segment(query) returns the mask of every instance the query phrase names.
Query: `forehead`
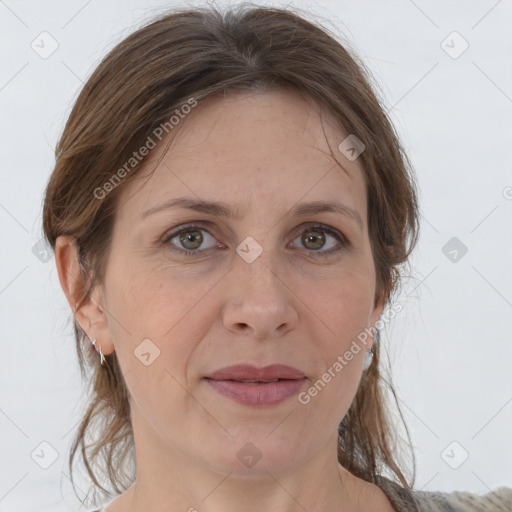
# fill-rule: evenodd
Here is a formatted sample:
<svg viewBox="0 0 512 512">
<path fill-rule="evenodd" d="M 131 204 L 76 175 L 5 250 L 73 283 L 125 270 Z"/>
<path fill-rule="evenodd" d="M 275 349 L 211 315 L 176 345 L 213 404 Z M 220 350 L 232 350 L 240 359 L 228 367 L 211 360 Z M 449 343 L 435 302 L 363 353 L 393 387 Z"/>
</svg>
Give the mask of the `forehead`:
<svg viewBox="0 0 512 512">
<path fill-rule="evenodd" d="M 157 146 L 146 158 L 137 180 L 129 183 L 122 192 L 129 199 L 121 202 L 128 216 L 132 217 L 163 201 L 184 196 L 214 201 L 219 200 L 238 206 L 266 198 L 265 208 L 272 204 L 274 209 L 287 208 L 302 200 L 341 200 L 350 207 L 358 209 L 364 220 L 366 207 L 366 189 L 363 169 L 359 160 L 350 161 L 338 150 L 338 146 L 348 135 L 327 113 L 320 111 L 313 102 L 290 90 L 275 90 L 262 92 L 235 92 L 223 97 L 212 97 L 200 101 L 196 107 L 180 120 L 181 125 Z"/>
</svg>

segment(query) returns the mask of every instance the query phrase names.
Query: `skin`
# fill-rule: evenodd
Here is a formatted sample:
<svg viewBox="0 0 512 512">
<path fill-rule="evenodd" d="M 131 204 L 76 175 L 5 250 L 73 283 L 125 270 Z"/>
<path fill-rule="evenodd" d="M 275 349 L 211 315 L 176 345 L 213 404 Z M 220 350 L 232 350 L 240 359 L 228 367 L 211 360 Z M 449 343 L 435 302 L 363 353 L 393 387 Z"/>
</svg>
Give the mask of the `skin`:
<svg viewBox="0 0 512 512">
<path fill-rule="evenodd" d="M 359 479 L 337 464 L 337 427 L 351 405 L 360 381 L 365 350 L 370 348 L 372 340 L 305 406 L 295 396 L 273 406 L 253 407 L 239 404 L 217 393 L 202 377 L 220 368 L 236 363 L 251 363 L 259 367 L 278 362 L 294 366 L 306 373 L 305 391 L 322 376 L 365 328 L 374 326 L 384 307 L 375 304 L 375 272 L 368 232 L 366 186 L 360 160 L 349 161 L 336 148 L 347 136 L 308 102 L 290 91 L 268 91 L 205 99 L 183 121 L 167 153 L 162 144 L 152 151 L 140 177 L 149 176 L 160 156 L 164 158 L 149 179 L 129 182 L 121 192 L 105 280 L 74 314 L 82 327 L 106 355 L 116 351 L 129 390 L 136 449 L 137 481 L 104 509 L 108 512 L 169 511 L 229 512 L 234 511 L 325 512 L 367 510 L 394 511 L 381 489 Z M 158 204 L 180 197 L 222 201 L 239 208 L 244 218 L 236 220 L 179 208 L 163 210 L 141 219 L 142 213 Z M 73 309 L 79 297 L 76 251 L 71 238 L 58 237 L 56 259 L 61 285 Z M 295 219 L 288 213 L 297 203 L 319 200 L 341 202 L 359 213 L 363 226 L 341 213 L 326 212 Z M 339 241 L 326 232 L 323 246 L 300 236 L 319 222 L 341 233 L 351 243 L 325 259 L 315 255 L 341 245 Z M 203 242 L 183 246 L 177 237 L 165 244 L 157 242 L 167 233 L 191 222 L 200 224 Z M 251 264 L 242 259 L 235 250 L 250 235 L 264 250 Z M 150 338 L 161 354 L 147 367 L 134 354 L 141 341 Z M 251 442 L 262 456 L 252 468 L 241 463 L 236 453 Z M 195 250 L 200 256 L 189 257 L 173 252 L 173 248 Z M 327 140 L 335 152 L 336 160 L 331 156 Z"/>
</svg>

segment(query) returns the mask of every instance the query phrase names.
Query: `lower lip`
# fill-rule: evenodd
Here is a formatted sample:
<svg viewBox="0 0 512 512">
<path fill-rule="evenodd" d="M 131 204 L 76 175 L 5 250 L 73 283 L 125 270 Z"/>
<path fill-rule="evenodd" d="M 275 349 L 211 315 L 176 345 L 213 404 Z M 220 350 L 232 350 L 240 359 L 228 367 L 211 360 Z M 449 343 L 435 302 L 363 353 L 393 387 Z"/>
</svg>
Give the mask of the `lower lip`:
<svg viewBox="0 0 512 512">
<path fill-rule="evenodd" d="M 221 394 L 242 404 L 255 406 L 262 405 L 271 405 L 279 403 L 297 394 L 303 386 L 306 377 L 295 380 L 284 380 L 273 382 L 258 384 L 253 384 L 227 380 L 215 380 L 208 378 L 206 379 L 209 384 Z"/>
</svg>

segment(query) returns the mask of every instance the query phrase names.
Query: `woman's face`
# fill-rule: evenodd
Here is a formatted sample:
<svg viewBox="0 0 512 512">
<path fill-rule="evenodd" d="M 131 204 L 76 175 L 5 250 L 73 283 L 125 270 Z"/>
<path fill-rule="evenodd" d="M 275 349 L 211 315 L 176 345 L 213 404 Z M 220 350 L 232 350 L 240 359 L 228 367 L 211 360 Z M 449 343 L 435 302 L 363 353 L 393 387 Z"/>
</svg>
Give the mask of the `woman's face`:
<svg viewBox="0 0 512 512">
<path fill-rule="evenodd" d="M 293 92 L 275 91 L 232 95 L 200 102 L 184 120 L 179 132 L 150 179 L 130 182 L 121 193 L 105 280 L 95 294 L 107 313 L 105 324 L 98 323 L 89 329 L 102 345 L 104 353 L 116 351 L 130 395 L 137 449 L 159 466 L 180 458 L 223 472 L 278 472 L 328 450 L 336 458 L 337 428 L 353 400 L 360 380 L 365 350 L 371 346 L 364 346 L 339 370 L 339 362 L 359 334 L 376 323 L 383 307 L 374 308 L 375 274 L 367 226 L 365 181 L 359 159 L 348 160 L 337 147 L 349 135 L 321 122 L 316 110 Z M 277 384 L 247 384 L 217 381 L 217 388 L 206 378 L 224 367 L 246 363 L 259 368 L 275 364 L 289 365 L 303 372 L 305 379 Z M 304 206 L 314 202 L 337 203 L 357 213 L 351 215 L 338 211 L 305 211 Z M 210 207 L 161 206 L 180 198 L 193 202 L 224 203 L 225 212 Z M 163 152 L 163 144 L 152 150 L 150 162 L 139 177 L 148 176 Z M 307 391 L 320 379 L 323 383 L 315 393 Z M 221 387 L 236 394 L 228 396 L 217 390 Z M 326 135 L 337 159 L 331 157 Z M 321 376 L 330 370 L 330 382 Z M 283 398 L 284 389 L 293 395 Z"/>
</svg>

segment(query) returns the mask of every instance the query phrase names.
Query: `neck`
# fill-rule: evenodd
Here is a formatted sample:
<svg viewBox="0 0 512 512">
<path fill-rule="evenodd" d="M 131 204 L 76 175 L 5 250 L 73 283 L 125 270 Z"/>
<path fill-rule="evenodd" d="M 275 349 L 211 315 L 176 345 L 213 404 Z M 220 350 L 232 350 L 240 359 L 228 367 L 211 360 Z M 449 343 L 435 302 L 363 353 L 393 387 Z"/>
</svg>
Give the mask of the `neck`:
<svg viewBox="0 0 512 512">
<path fill-rule="evenodd" d="M 264 510 L 284 512 L 352 512 L 359 509 L 356 505 L 358 501 L 356 478 L 337 463 L 337 430 L 313 458 L 301 461 L 291 458 L 291 464 L 283 464 L 285 469 L 280 469 L 263 457 L 249 469 L 241 469 L 238 461 L 223 461 L 225 465 L 231 463 L 232 469 L 225 471 L 210 465 L 204 459 L 198 460 L 163 442 L 162 438 L 150 435 L 146 432 L 139 437 L 134 428 L 137 466 L 137 479 L 125 493 L 104 508 L 104 512 L 141 512 L 148 510 L 155 512 L 185 511 L 190 512 L 260 512 Z"/>
<path fill-rule="evenodd" d="M 215 474 L 215 478 L 202 478 L 188 479 L 182 474 L 179 480 L 165 478 L 138 479 L 122 497 L 124 503 L 105 508 L 105 512 L 142 512 L 149 509 L 155 512 L 185 511 L 190 512 L 233 512 L 241 510 L 245 512 L 261 512 L 261 510 L 270 510 L 282 512 L 351 512 L 358 510 L 353 496 L 354 490 L 351 479 L 340 468 L 306 476 L 306 472 L 299 470 L 282 475 L 271 475 L 255 477 L 235 477 L 231 475 Z M 176 486 L 176 481 L 182 482 L 183 487 Z"/>
</svg>

